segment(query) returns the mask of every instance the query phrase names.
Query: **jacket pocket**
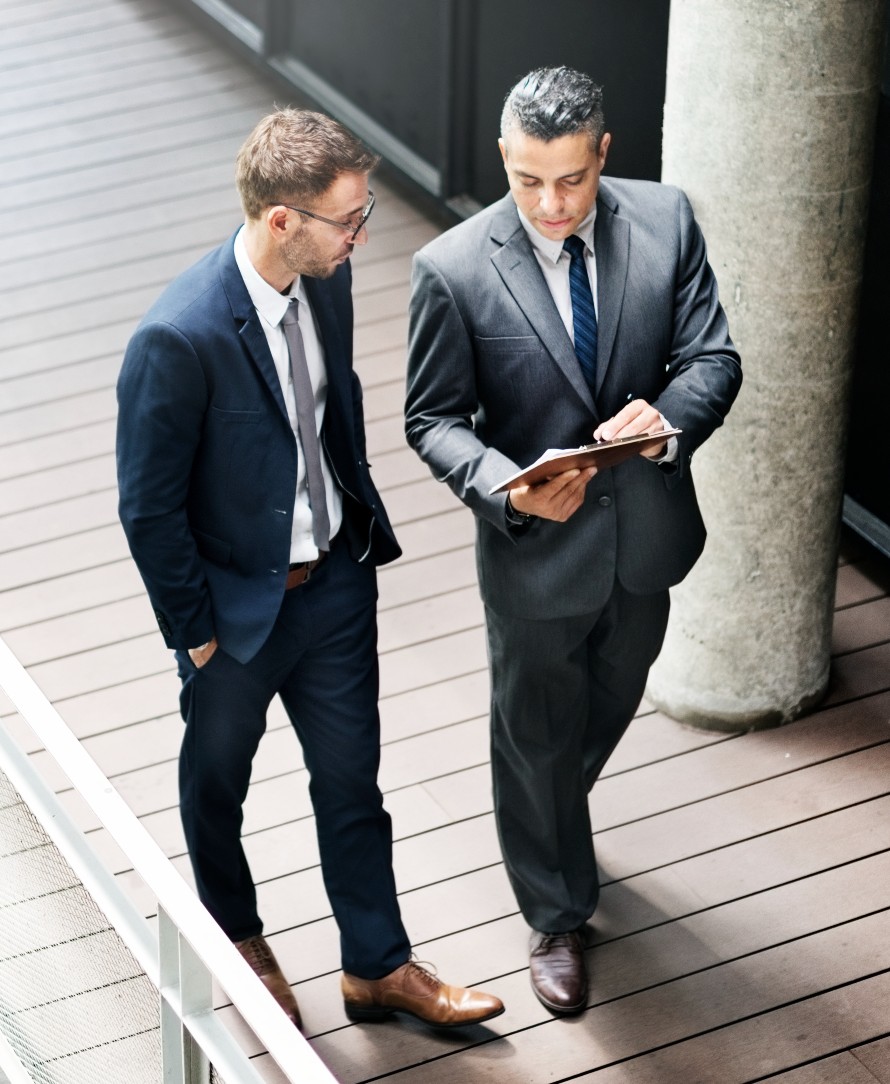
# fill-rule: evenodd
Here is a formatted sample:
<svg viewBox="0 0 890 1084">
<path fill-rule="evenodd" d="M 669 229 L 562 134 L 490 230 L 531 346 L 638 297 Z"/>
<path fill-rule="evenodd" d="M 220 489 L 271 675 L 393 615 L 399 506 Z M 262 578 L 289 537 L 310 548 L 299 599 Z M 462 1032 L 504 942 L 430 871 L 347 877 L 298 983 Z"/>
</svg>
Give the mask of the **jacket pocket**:
<svg viewBox="0 0 890 1084">
<path fill-rule="evenodd" d="M 213 536 L 193 528 L 192 532 L 199 554 L 204 558 L 219 566 L 227 566 L 231 559 L 231 545 Z"/>
</svg>

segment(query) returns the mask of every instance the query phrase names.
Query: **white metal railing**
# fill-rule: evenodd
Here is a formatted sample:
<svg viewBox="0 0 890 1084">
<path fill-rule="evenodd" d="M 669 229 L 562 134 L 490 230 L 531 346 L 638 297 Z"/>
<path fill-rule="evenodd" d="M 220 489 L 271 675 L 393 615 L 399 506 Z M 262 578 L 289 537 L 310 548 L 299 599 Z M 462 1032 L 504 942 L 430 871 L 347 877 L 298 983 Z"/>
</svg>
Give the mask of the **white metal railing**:
<svg viewBox="0 0 890 1084">
<path fill-rule="evenodd" d="M 277 1006 L 272 997 L 69 728 L 0 637 L 0 686 L 128 859 L 158 902 L 158 931 L 156 935 L 90 847 L 86 839 L 7 732 L 0 726 L 0 763 L 11 782 L 159 992 L 161 1003 L 161 1042 L 165 1084 L 207 1084 L 210 1064 L 227 1084 L 262 1084 L 263 1078 L 212 1008 L 212 978 L 216 980 L 287 1079 L 295 1084 L 336 1084 L 335 1079 L 307 1042 Z M 15 1084 L 30 1081 L 18 1059 L 10 1058 L 10 1045 L 0 1035 L 0 1062 Z"/>
</svg>

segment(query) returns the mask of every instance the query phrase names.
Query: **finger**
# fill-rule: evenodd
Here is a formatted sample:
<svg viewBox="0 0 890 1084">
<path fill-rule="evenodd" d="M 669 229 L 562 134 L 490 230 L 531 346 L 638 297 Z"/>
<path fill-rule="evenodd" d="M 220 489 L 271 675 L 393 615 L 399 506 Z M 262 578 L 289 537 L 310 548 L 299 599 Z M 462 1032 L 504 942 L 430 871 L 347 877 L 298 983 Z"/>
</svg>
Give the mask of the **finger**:
<svg viewBox="0 0 890 1084">
<path fill-rule="evenodd" d="M 663 428 L 659 412 L 644 400 L 635 400 L 628 404 L 612 418 L 603 423 L 594 433 L 594 438 L 598 440 L 607 440 L 636 435 L 647 432 L 653 432 Z"/>
</svg>

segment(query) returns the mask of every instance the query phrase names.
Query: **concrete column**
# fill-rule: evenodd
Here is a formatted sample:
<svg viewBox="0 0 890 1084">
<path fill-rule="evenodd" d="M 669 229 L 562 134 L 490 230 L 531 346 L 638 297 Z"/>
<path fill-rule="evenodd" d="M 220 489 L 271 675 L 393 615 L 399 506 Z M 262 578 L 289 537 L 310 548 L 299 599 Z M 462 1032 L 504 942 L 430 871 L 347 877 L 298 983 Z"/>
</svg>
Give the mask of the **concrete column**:
<svg viewBox="0 0 890 1084">
<path fill-rule="evenodd" d="M 648 695 L 661 709 L 680 720 L 718 729 L 744 729 L 787 722 L 817 702 L 826 692 L 843 478 L 845 430 L 871 169 L 885 0 L 671 0 L 662 179 L 687 191 L 704 232 L 732 333 L 743 357 L 744 385 L 726 425 L 694 457 L 694 476 L 710 537 L 704 555 L 686 581 L 673 591 L 673 611 L 665 647 L 651 674 Z"/>
</svg>

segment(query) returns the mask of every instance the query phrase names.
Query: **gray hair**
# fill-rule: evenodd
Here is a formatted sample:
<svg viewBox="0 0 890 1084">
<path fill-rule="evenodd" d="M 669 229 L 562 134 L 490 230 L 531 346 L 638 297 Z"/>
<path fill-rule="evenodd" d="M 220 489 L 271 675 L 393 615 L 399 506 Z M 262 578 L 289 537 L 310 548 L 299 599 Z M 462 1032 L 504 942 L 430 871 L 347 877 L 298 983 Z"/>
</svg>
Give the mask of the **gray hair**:
<svg viewBox="0 0 890 1084">
<path fill-rule="evenodd" d="M 511 131 L 517 129 L 526 135 L 545 141 L 582 132 L 588 133 L 593 149 L 598 149 L 605 127 L 602 87 L 581 72 L 562 66 L 534 70 L 518 82 L 507 95 L 501 117 L 501 135 L 505 140 Z"/>
</svg>

